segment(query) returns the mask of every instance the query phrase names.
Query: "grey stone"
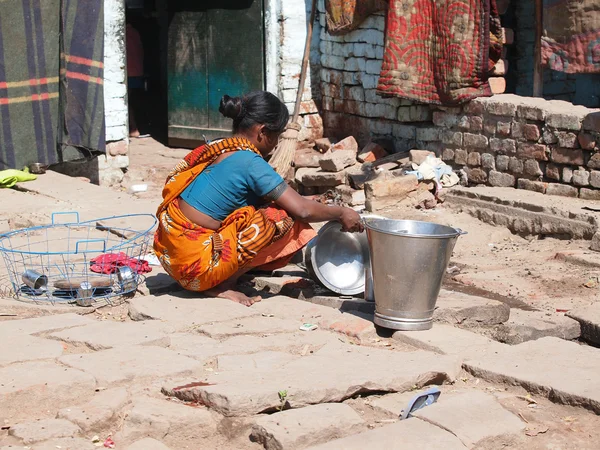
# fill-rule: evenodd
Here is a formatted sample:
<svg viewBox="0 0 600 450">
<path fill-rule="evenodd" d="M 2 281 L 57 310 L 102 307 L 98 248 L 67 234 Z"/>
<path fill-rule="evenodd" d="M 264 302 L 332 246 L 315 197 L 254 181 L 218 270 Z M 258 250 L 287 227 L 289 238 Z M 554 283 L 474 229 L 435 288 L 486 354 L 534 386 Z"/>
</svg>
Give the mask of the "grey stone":
<svg viewBox="0 0 600 450">
<path fill-rule="evenodd" d="M 481 163 L 483 168 L 487 170 L 494 170 L 496 169 L 496 165 L 494 156 L 490 154 L 485 153 L 481 155 Z"/>
<path fill-rule="evenodd" d="M 575 186 L 580 186 L 584 187 L 589 185 L 590 179 L 590 173 L 584 169 L 581 169 L 573 171 L 573 177 L 572 181 Z"/>
<path fill-rule="evenodd" d="M 150 296 L 144 297 L 136 297 L 130 300 L 129 307 L 129 315 L 133 321 L 152 320 L 168 321 L 171 326 L 182 328 L 218 321 L 238 319 L 258 315 L 255 311 L 240 304 L 215 298 L 180 298 L 166 295 L 157 297 Z"/>
<path fill-rule="evenodd" d="M 293 321 L 284 319 L 267 317 L 257 317 L 255 318 L 246 318 L 230 321 L 203 325 L 198 327 L 197 331 L 212 338 L 219 339 L 240 335 L 286 333 L 292 333 L 298 330 L 299 326 L 303 324 Z"/>
<path fill-rule="evenodd" d="M 126 446 L 126 450 L 169 450 L 171 449 L 161 442 L 155 439 L 149 438 L 145 438 L 135 442 L 127 447 Z"/>
<path fill-rule="evenodd" d="M 422 386 L 434 380 L 438 382 L 449 381 L 455 378 L 461 367 L 456 357 L 442 356 L 420 351 L 404 353 L 332 343 L 325 346 L 315 353 L 291 362 L 276 370 L 217 373 L 207 379 L 210 385 L 176 389 L 171 386 L 163 387 L 163 393 L 185 400 L 194 399 L 227 416 L 249 415 L 272 410 L 280 406 L 278 391 L 287 390 L 288 395 L 287 401 L 293 409 L 312 404 L 343 401 L 359 392 L 388 391 L 405 391 L 415 386 Z"/>
<path fill-rule="evenodd" d="M 257 369 L 262 370 L 272 370 L 281 367 L 290 362 L 298 358 L 298 356 L 283 352 L 277 351 L 267 351 L 243 355 L 222 355 L 217 357 L 217 367 L 219 371 L 245 371 Z"/>
<path fill-rule="evenodd" d="M 135 401 L 125 420 L 122 430 L 115 437 L 115 441 L 122 442 L 132 442 L 147 437 L 161 440 L 168 444 L 179 442 L 187 442 L 192 443 L 197 440 L 211 436 L 216 433 L 216 423 L 211 413 L 206 408 L 196 408 L 164 399 L 157 399 L 149 397 L 141 397 Z M 193 447 L 199 448 L 195 444 Z"/>
<path fill-rule="evenodd" d="M 10 339 L 11 344 L 5 346 L 0 354 L 0 366 L 18 362 L 22 362 L 43 359 L 53 359 L 62 355 L 63 351 L 63 347 L 59 342 L 26 335 L 18 336 L 6 334 L 1 329 L 0 334 L 0 338 L 5 341 Z"/>
<path fill-rule="evenodd" d="M 510 309 L 508 305 L 498 301 L 480 297 L 444 290 L 440 292 L 434 313 L 434 321 L 448 323 L 454 325 L 474 326 L 483 325 L 495 325 L 503 323 L 509 319 Z"/>
<path fill-rule="evenodd" d="M 490 395 L 475 391 L 462 394 L 443 396 L 434 404 L 415 412 L 413 416 L 419 418 L 450 432 L 461 440 L 465 446 L 472 449 L 483 448 L 486 441 L 501 438 L 503 445 L 507 445 L 518 438 L 525 427 L 525 423 L 512 413 L 506 410 Z"/>
<path fill-rule="evenodd" d="M 578 321 L 581 327 L 581 337 L 588 342 L 600 346 L 600 303 L 595 303 L 589 306 L 576 309 L 567 313 L 567 316 Z"/>
<path fill-rule="evenodd" d="M 363 450 L 367 449 L 380 450 L 386 449 L 403 450 L 425 449 L 430 450 L 465 450 L 466 448 L 456 436 L 438 427 L 425 422 L 419 419 L 406 420 L 362 433 L 308 448 L 308 450 Z"/>
<path fill-rule="evenodd" d="M 498 347 L 504 346 L 504 345 L 483 336 L 472 332 L 447 325 L 439 324 L 435 324 L 430 330 L 414 332 L 402 331 L 396 331 L 393 335 L 394 339 L 417 348 L 441 354 L 456 356 L 463 358 L 468 358 L 496 351 Z"/>
<path fill-rule="evenodd" d="M 577 339 L 581 334 L 579 323 L 572 319 L 561 314 L 549 314 L 539 311 L 526 311 L 518 309 L 512 309 L 510 319 L 504 324 L 499 326 L 494 330 L 493 335 L 494 339 L 512 345 L 549 336 L 557 337 L 568 340 Z"/>
<path fill-rule="evenodd" d="M 515 157 L 511 157 L 509 163 L 509 171 L 515 174 L 519 175 L 523 173 L 524 167 L 523 161 Z"/>
<path fill-rule="evenodd" d="M 531 160 L 526 160 L 524 163 L 524 173 L 529 176 L 534 177 L 541 177 L 543 176 L 543 172 L 542 172 L 538 161 L 530 159 Z"/>
<path fill-rule="evenodd" d="M 321 157 L 319 164 L 322 170 L 326 172 L 339 172 L 348 167 L 356 163 L 356 152 L 352 150 L 338 150 L 336 151 L 331 151 Z"/>
<path fill-rule="evenodd" d="M 36 421 L 19 423 L 10 427 L 8 434 L 20 440 L 26 445 L 51 439 L 70 437 L 74 437 L 81 431 L 78 426 L 64 419 L 44 419 Z"/>
<path fill-rule="evenodd" d="M 599 234 L 598 232 L 593 235 L 590 246 L 590 250 L 597 251 L 595 252 L 600 252 L 600 232 Z"/>
<path fill-rule="evenodd" d="M 301 183 L 305 186 L 312 187 L 331 187 L 346 183 L 347 175 L 345 171 L 338 172 L 326 172 L 319 169 L 312 169 L 308 168 L 303 174 Z"/>
<path fill-rule="evenodd" d="M 155 321 L 133 322 L 122 322 L 105 321 L 52 333 L 51 337 L 70 343 L 81 343 L 86 345 L 93 350 L 99 350 L 111 348 L 118 346 L 146 344 L 167 347 L 170 341 L 166 333 L 174 331 L 172 328 L 165 324 Z"/>
<path fill-rule="evenodd" d="M 498 171 L 503 172 L 508 170 L 508 166 L 510 161 L 510 157 L 506 155 L 498 155 L 496 158 L 496 167 Z"/>
<path fill-rule="evenodd" d="M 600 355 L 597 349 L 552 337 L 547 337 L 514 346 L 507 346 L 496 353 L 473 359 L 464 363 L 463 367 L 473 375 L 488 381 L 522 386 L 530 392 L 546 396 L 553 402 L 583 407 L 600 414 L 600 379 L 592 375 L 600 372 Z"/>
<path fill-rule="evenodd" d="M 573 176 L 573 172 L 572 168 L 568 167 L 564 167 L 562 173 L 562 181 L 565 183 L 571 183 Z"/>
<path fill-rule="evenodd" d="M 268 450 L 279 450 L 297 448 L 302 448 L 323 443 L 357 433 L 366 430 L 366 424 L 356 412 L 349 405 L 334 403 L 308 406 L 303 408 L 284 411 L 258 418 L 252 429 L 251 438 L 262 445 Z"/>
<path fill-rule="evenodd" d="M 96 385 L 96 381 L 92 375 L 51 362 L 40 361 L 12 364 L 0 369 L 0 397 L 2 401 L 2 407 L 0 411 L 0 421 L 7 420 L 13 423 L 24 418 L 30 418 L 41 410 L 55 410 L 57 404 L 84 402 L 93 396 Z"/>
<path fill-rule="evenodd" d="M 552 195 L 575 198 L 578 197 L 578 189 L 572 186 L 555 183 L 549 183 L 546 188 L 546 192 L 548 195 Z"/>
<path fill-rule="evenodd" d="M 174 352 L 160 347 L 146 346 L 124 346 L 92 353 L 66 355 L 60 358 L 61 363 L 84 371 L 92 375 L 98 380 L 108 383 L 112 383 L 131 380 L 138 378 L 149 378 L 191 374 L 201 369 L 202 365 L 199 361 L 180 355 Z"/>
<path fill-rule="evenodd" d="M 510 174 L 494 171 L 490 171 L 489 176 L 489 185 L 497 187 L 513 187 L 516 181 L 514 176 Z"/>
<path fill-rule="evenodd" d="M 2 322 L 2 326 L 0 332 L 4 335 L 32 334 L 56 330 L 95 323 L 93 320 L 77 314 L 66 314 L 52 315 L 34 318 L 18 320 L 14 320 Z"/>
<path fill-rule="evenodd" d="M 128 394 L 126 389 L 121 387 L 102 391 L 97 394 L 87 403 L 83 405 L 73 406 L 59 410 L 57 417 L 68 420 L 81 428 L 85 432 L 91 431 L 96 432 L 108 428 L 118 416 L 119 413 L 126 404 L 128 400 Z"/>
</svg>

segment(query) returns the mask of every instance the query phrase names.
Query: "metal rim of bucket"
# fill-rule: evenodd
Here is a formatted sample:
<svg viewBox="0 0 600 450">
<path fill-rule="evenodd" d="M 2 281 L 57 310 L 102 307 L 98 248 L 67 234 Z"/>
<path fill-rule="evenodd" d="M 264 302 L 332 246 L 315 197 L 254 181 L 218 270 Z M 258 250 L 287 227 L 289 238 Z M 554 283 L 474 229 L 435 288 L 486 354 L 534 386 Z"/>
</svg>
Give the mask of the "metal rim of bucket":
<svg viewBox="0 0 600 450">
<path fill-rule="evenodd" d="M 384 220 L 395 220 L 393 219 L 366 218 L 364 221 L 366 228 L 373 231 L 395 236 L 415 238 L 432 239 L 443 239 L 454 238 L 459 236 L 469 234 L 461 229 L 444 225 L 434 224 L 433 222 L 415 221 L 410 221 L 419 224 L 432 224 L 446 228 L 454 231 L 453 233 L 430 235 L 431 234 L 415 234 L 396 232 L 385 230 L 376 226 L 375 223 Z"/>
</svg>

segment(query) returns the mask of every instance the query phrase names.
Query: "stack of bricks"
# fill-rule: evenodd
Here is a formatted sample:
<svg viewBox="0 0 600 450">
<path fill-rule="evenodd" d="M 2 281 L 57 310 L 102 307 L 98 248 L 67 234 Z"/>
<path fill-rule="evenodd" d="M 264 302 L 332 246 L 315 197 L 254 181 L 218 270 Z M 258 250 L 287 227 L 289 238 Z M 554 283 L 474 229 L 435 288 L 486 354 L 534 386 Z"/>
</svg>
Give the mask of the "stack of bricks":
<svg viewBox="0 0 600 450">
<path fill-rule="evenodd" d="M 549 101 L 512 95 L 500 95 L 489 98 L 479 98 L 460 108 L 446 108 L 434 112 L 433 121 L 440 131 L 443 148 L 442 159 L 456 168 L 465 170 L 471 184 L 488 184 L 499 187 L 516 187 L 549 194 L 588 199 L 600 199 L 600 136 L 600 110 L 594 110 L 560 101 Z"/>
<path fill-rule="evenodd" d="M 321 1 L 319 15 L 321 23 L 320 41 L 321 87 L 321 102 L 325 134 L 333 138 L 341 139 L 351 133 L 362 146 L 373 140 L 384 139 L 390 142 L 388 150 L 398 152 L 407 151 L 418 146 L 415 140 L 415 123 L 431 122 L 432 112 L 430 106 L 414 104 L 410 101 L 396 98 L 381 98 L 376 92 L 383 59 L 384 45 L 385 13 L 371 15 L 356 30 L 341 36 L 332 36 L 326 30 L 324 4 Z"/>
</svg>

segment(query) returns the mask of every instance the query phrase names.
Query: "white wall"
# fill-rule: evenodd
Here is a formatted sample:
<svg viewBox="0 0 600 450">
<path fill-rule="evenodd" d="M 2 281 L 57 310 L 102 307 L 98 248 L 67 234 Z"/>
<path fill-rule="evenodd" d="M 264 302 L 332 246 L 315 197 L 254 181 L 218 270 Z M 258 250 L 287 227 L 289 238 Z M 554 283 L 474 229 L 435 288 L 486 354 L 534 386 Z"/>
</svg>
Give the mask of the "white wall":
<svg viewBox="0 0 600 450">
<path fill-rule="evenodd" d="M 128 140 L 128 125 L 125 44 L 125 9 L 124 0 L 104 0 L 104 97 L 106 128 L 106 142 Z"/>
</svg>

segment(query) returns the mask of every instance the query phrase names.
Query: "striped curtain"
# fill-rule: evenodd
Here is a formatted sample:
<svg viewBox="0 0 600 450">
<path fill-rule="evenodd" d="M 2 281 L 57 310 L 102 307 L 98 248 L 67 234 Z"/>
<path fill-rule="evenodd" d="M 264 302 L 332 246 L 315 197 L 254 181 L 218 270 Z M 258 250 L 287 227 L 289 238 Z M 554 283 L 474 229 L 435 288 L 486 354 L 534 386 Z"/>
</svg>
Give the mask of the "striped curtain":
<svg viewBox="0 0 600 450">
<path fill-rule="evenodd" d="M 82 0 L 5 0 L 0 3 L 0 169 L 13 168 L 19 169 L 36 162 L 50 165 L 55 163 L 83 158 L 105 150 L 103 90 L 103 1 Z"/>
</svg>

